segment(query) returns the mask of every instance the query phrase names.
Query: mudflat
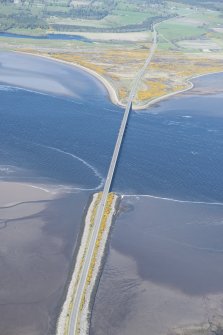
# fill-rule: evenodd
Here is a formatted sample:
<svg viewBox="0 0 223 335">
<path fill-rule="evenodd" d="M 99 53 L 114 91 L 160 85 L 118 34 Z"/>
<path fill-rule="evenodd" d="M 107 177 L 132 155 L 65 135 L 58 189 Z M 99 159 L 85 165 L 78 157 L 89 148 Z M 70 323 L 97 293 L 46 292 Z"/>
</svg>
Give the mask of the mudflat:
<svg viewBox="0 0 223 335">
<path fill-rule="evenodd" d="M 223 259 L 223 233 L 223 204 L 216 204 L 169 200 L 150 197 L 127 197 L 122 200 L 120 208 L 120 214 L 115 224 L 111 240 L 111 246 L 99 287 L 93 312 L 91 335 L 112 334 L 132 335 L 137 333 L 141 335 L 186 334 L 209 334 L 205 331 L 222 325 L 223 277 L 222 263 Z"/>
<path fill-rule="evenodd" d="M 56 321 L 69 275 L 69 270 L 72 262 L 83 213 L 89 195 L 85 192 L 79 193 L 55 193 L 50 186 L 45 185 L 44 190 L 42 185 L 16 182 L 0 182 L 0 266 L 1 277 L 0 282 L 0 298 L 1 302 L 0 309 L 1 318 L 0 333 L 7 335 L 28 335 L 32 334 L 44 335 L 54 331 Z"/>
</svg>

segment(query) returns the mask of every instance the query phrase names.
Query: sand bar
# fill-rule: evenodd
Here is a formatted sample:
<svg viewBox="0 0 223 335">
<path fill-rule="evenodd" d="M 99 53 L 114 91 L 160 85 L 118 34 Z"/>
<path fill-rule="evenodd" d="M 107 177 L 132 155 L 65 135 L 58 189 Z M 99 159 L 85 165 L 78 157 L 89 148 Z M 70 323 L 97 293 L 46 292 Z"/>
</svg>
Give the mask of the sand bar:
<svg viewBox="0 0 223 335">
<path fill-rule="evenodd" d="M 79 99 L 83 99 L 85 95 L 92 95 L 92 94 L 100 96 L 107 91 L 112 102 L 117 105 L 122 105 L 119 101 L 114 87 L 103 77 L 94 71 L 77 64 L 73 64 L 65 61 L 56 59 L 46 55 L 41 55 L 22 52 L 2 52 L 0 55 L 0 64 L 1 68 L 0 77 L 0 83 L 13 86 L 44 93 L 71 97 Z"/>
<path fill-rule="evenodd" d="M 40 185 L 35 184 L 31 184 L 16 182 L 9 182 L 1 181 L 0 184 L 0 207 L 7 207 L 23 202 L 32 201 L 49 200 L 54 198 L 53 194 L 48 190 L 43 189 Z"/>
<path fill-rule="evenodd" d="M 56 59 L 46 55 L 42 55 L 23 52 L 4 52 L 0 54 L 0 64 L 2 68 L 0 75 L 0 82 L 10 85 L 45 93 L 73 97 L 79 99 L 83 98 L 83 95 L 89 92 L 96 94 L 103 93 L 102 88 L 105 88 L 109 95 L 110 99 L 114 104 L 124 108 L 125 106 L 121 103 L 113 86 L 106 78 L 94 71 L 83 66 L 65 61 Z M 134 110 L 142 110 L 147 109 L 152 105 L 163 100 L 190 90 L 194 87 L 193 79 L 222 72 L 212 72 L 200 75 L 196 75 L 185 80 L 187 87 L 178 91 L 169 93 L 160 97 L 151 100 L 139 106 L 134 106 Z M 69 71 L 69 68 L 78 70 L 82 70 L 73 73 Z M 68 67 L 62 67 L 58 66 L 58 62 Z M 104 86 L 98 85 L 98 81 Z M 42 62 L 38 61 L 43 58 Z"/>
<path fill-rule="evenodd" d="M 1 282 L 0 298 L 1 302 L 0 309 L 1 318 L 0 327 L 0 334 L 21 335 L 36 335 L 55 334 L 55 325 L 67 280 L 74 255 L 74 249 L 76 245 L 83 213 L 88 197 L 87 192 L 75 193 L 51 192 L 52 186 L 44 185 L 45 189 L 43 191 L 43 185 L 35 183 L 22 183 L 21 182 L 0 182 L 0 262 Z"/>
</svg>

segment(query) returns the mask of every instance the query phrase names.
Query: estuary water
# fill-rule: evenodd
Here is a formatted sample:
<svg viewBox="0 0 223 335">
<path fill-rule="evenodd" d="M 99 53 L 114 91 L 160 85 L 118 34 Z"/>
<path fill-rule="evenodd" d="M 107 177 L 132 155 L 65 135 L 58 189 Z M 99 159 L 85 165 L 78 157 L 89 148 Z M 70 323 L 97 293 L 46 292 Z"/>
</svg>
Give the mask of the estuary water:
<svg viewBox="0 0 223 335">
<path fill-rule="evenodd" d="M 130 124 L 119 167 L 122 172 L 125 163 L 127 175 L 127 158 L 135 165 L 135 173 L 131 180 L 134 184 L 136 178 L 144 182 L 150 195 L 131 195 L 135 190 L 130 190 L 128 195 L 122 197 L 117 216 L 112 231 L 104 269 L 100 280 L 92 314 L 90 335 L 99 335 L 199 335 L 221 334 L 223 330 L 223 245 L 222 160 L 222 132 L 223 128 L 222 115 L 222 91 L 223 87 L 222 74 L 195 80 L 195 87 L 192 91 L 161 103 L 149 111 L 140 114 L 141 122 L 140 130 L 134 130 L 135 123 Z M 131 148 L 135 147 L 136 156 L 145 149 L 146 144 L 150 151 L 146 151 L 147 159 L 142 161 L 147 167 L 141 175 L 141 163 L 136 162 Z M 137 142 L 134 132 L 141 135 L 142 145 Z M 133 113 L 132 120 L 137 116 Z M 127 139 L 131 139 L 131 145 Z"/>
<path fill-rule="evenodd" d="M 181 334 L 190 335 L 211 335 L 219 326 L 219 335 L 223 328 L 223 266 L 223 206 L 174 201 L 147 197 L 139 197 L 125 196 L 121 202 L 118 217 L 113 227 L 109 249 L 96 297 L 91 322 L 91 335 L 177 335 Z"/>
<path fill-rule="evenodd" d="M 0 37 L 11 38 L 25 39 L 44 40 L 74 40 L 91 43 L 93 42 L 89 39 L 85 37 L 79 35 L 73 34 L 56 34 L 38 35 L 29 35 L 19 34 L 4 32 L 0 32 Z"/>
<path fill-rule="evenodd" d="M 150 293 L 154 292 L 154 302 L 162 286 L 168 300 L 171 294 L 176 297 L 175 290 L 187 297 L 192 295 L 221 292 L 222 272 L 217 270 L 221 260 L 221 222 L 223 195 L 222 155 L 223 133 L 222 105 L 223 101 L 222 86 L 223 74 L 197 79 L 195 88 L 202 84 L 206 89 L 210 78 L 212 91 L 215 85 L 219 93 L 206 96 L 196 92 L 173 97 L 144 111 L 132 113 L 126 134 L 112 189 L 126 196 L 121 204 L 121 211 L 113 232 L 110 251 L 96 300 L 91 331 L 95 334 L 116 334 L 112 325 L 117 325 L 117 334 L 131 334 L 122 322 L 131 319 L 142 326 L 140 334 L 147 334 L 147 317 L 138 320 L 136 311 L 141 311 L 141 296 L 136 295 L 136 289 L 149 292 L 143 303 L 146 311 L 150 308 Z M 5 272 L 12 281 L 4 280 L 3 287 L 8 293 L 16 284 L 21 295 L 12 299 L 10 294 L 4 296 L 1 312 L 5 321 L 0 321 L 0 331 L 6 335 L 55 334 L 55 324 L 75 250 L 78 245 L 78 234 L 90 194 L 102 188 L 106 176 L 124 109 L 114 106 L 109 100 L 106 90 L 96 79 L 79 69 L 63 64 L 31 56 L 8 53 L 0 53 L 0 180 L 30 184 L 57 195 L 38 215 L 41 236 L 36 230 L 36 214 L 25 219 L 25 215 L 13 219 L 13 224 L 2 225 L 8 246 L 13 246 L 16 233 L 21 226 L 22 237 L 9 258 L 2 243 L 0 249 L 2 255 L 1 272 Z M 176 263 L 172 256 L 179 253 L 182 245 L 195 245 L 198 254 L 204 249 L 214 254 L 214 258 L 208 258 L 207 266 L 202 263 L 199 269 L 206 269 L 212 262 L 211 272 L 220 279 L 204 283 L 198 292 L 198 283 L 201 279 L 197 273 L 186 283 L 182 276 L 171 277 L 171 270 L 163 269 L 166 262 L 159 250 L 163 250 L 170 263 L 175 263 L 174 273 L 182 271 L 179 259 Z M 195 268 L 199 262 L 205 262 L 205 255 L 196 256 L 192 268 L 188 265 L 192 256 L 186 252 L 182 257 L 186 275 Z M 120 306 L 126 306 L 118 315 L 115 302 L 111 299 L 112 275 L 120 278 L 120 285 L 113 284 L 117 293 L 113 299 L 120 298 Z M 165 317 L 158 330 L 155 325 L 153 335 L 166 334 L 165 319 L 171 327 L 175 321 L 173 312 Z M 36 302 L 40 292 L 47 292 L 52 281 L 46 270 L 62 276 L 54 275 L 54 289 L 48 297 Z M 180 207 L 168 207 L 165 200 L 161 198 L 189 201 Z M 39 270 L 39 262 L 44 258 L 44 264 L 39 272 L 38 290 L 33 290 L 36 286 L 36 272 L 30 272 L 30 263 Z M 27 224 L 33 235 L 42 241 L 33 245 L 26 234 Z M 192 320 L 191 313 L 187 320 L 178 318 L 182 321 L 194 322 L 202 318 L 205 312 L 199 310 L 199 315 Z M 175 248 L 170 248 L 161 241 L 176 241 Z M 120 268 L 116 270 L 117 263 L 119 267 L 127 266 L 122 282 Z M 21 265 L 23 276 L 21 281 L 15 275 Z M 151 236 L 158 236 L 155 245 L 150 245 Z M 196 202 L 203 202 L 202 206 L 194 209 Z M 24 265 L 24 254 L 28 255 L 29 261 Z M 29 278 L 29 291 L 25 283 L 24 278 Z M 140 195 L 150 195 L 158 198 L 138 197 Z M 199 229 L 209 226 L 202 235 Z M 215 211 L 204 206 L 217 206 Z M 188 310 L 188 306 L 183 299 L 182 305 Z M 180 306 L 171 301 L 175 310 Z M 211 235 L 212 222 L 216 228 Z M 139 300 L 131 300 L 130 293 Z M 29 318 L 25 316 L 29 305 Z M 200 300 L 196 300 L 195 306 L 199 306 Z M 10 323 L 5 317 L 10 314 Z M 158 315 L 155 308 L 152 315 Z M 193 231 L 194 223 L 199 224 Z M 164 296 L 160 295 L 160 305 Z M 103 306 L 105 314 L 100 314 Z M 151 257 L 158 253 L 160 257 Z"/>
<path fill-rule="evenodd" d="M 80 70 L 46 60 L 28 56 L 20 56 L 16 63 L 23 65 L 22 71 L 13 67 L 8 69 L 10 61 L 2 61 L 0 80 L 18 84 L 20 78 L 21 86 L 34 76 L 34 88 L 43 86 L 44 94 L 1 85 L 0 96 L 0 118 L 1 165 L 24 168 L 39 177 L 49 179 L 54 182 L 82 189 L 100 189 L 106 175 L 123 113 L 122 109 L 112 105 L 107 98 L 105 90 L 102 85 Z M 223 164 L 222 146 L 223 142 L 222 111 L 223 94 L 218 95 L 202 96 L 183 96 L 170 99 L 143 112 L 132 113 L 127 130 L 113 185 L 113 190 L 123 194 L 148 194 L 162 197 L 211 202 L 223 202 L 222 186 L 223 176 L 221 172 Z M 53 96 L 46 91 L 43 85 L 53 87 L 58 95 L 61 91 L 61 96 Z M 43 68 L 48 66 L 47 81 L 43 81 L 44 73 L 36 75 Z M 31 69 L 37 63 L 39 68 Z M 14 71 L 16 76 L 10 79 Z M 22 63 L 23 57 L 28 60 Z M 57 80 L 61 75 L 62 81 Z M 56 74 L 52 71 L 56 68 Z"/>
</svg>

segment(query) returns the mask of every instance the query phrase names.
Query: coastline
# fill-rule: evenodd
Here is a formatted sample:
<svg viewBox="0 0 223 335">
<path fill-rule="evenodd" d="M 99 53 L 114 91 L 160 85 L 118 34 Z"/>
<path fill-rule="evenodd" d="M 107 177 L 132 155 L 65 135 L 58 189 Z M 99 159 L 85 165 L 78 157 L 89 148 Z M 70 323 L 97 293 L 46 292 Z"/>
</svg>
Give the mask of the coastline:
<svg viewBox="0 0 223 335">
<path fill-rule="evenodd" d="M 112 103 L 118 106 L 123 108 L 125 107 L 119 100 L 115 90 L 113 86 L 108 81 L 108 80 L 93 70 L 90 69 L 76 63 L 73 63 L 55 58 L 46 55 L 42 55 L 33 53 L 18 51 L 11 51 L 15 53 L 23 54 L 50 60 L 56 62 L 62 63 L 70 66 L 78 68 L 86 72 L 91 75 L 97 79 L 103 84 L 107 91 L 109 96 Z"/>
<path fill-rule="evenodd" d="M 186 92 L 194 88 L 194 84 L 192 80 L 195 79 L 206 76 L 210 75 L 219 74 L 223 74 L 223 70 L 221 71 L 205 73 L 207 74 L 201 74 L 193 76 L 190 77 L 185 80 L 185 83 L 189 86 L 184 89 L 174 92 L 169 93 L 160 97 L 156 98 L 153 99 L 144 105 L 136 107 L 135 110 L 143 110 L 147 108 L 156 103 L 169 98 L 170 97 Z"/>
<path fill-rule="evenodd" d="M 204 76 L 202 75 L 198 75 L 200 76 L 196 76 L 199 77 Z M 177 92 L 174 92 L 174 94 L 177 94 Z M 220 72 L 215 72 L 218 73 Z M 205 74 L 208 75 L 210 74 Z M 187 90 L 190 88 L 186 89 Z M 52 60 L 54 60 L 53 58 Z M 212 72 L 211 74 L 213 74 Z M 70 66 L 70 63 L 69 64 Z M 161 98 L 162 98 L 162 97 L 161 96 Z"/>
<path fill-rule="evenodd" d="M 90 224 L 91 216 L 97 201 L 98 193 L 95 193 L 93 196 L 87 211 L 84 221 L 84 225 L 82 234 L 80 239 L 80 243 L 75 262 L 74 266 L 72 270 L 72 274 L 68 286 L 65 299 L 63 302 L 56 326 L 56 335 L 63 335 L 65 330 L 68 329 L 69 324 L 70 314 L 72 310 L 72 303 L 75 296 L 75 291 L 79 276 L 80 269 L 82 265 L 83 259 L 85 252 L 86 245 L 89 237 L 90 231 Z"/>
<path fill-rule="evenodd" d="M 101 83 L 102 83 L 108 94 L 111 102 L 115 105 L 125 109 L 125 105 L 120 101 L 118 97 L 115 89 L 113 85 L 104 77 L 93 70 L 79 64 L 66 61 L 51 57 L 47 55 L 43 55 L 35 53 L 19 51 L 12 50 L 11 52 L 15 54 L 22 54 L 31 56 L 44 59 L 47 59 L 53 62 L 57 63 L 57 62 L 68 65 L 75 68 L 81 69 L 95 78 Z M 147 109 L 154 104 L 171 97 L 188 91 L 194 88 L 193 78 L 194 79 L 205 76 L 223 73 L 223 69 L 222 71 L 212 72 L 192 76 L 189 78 L 185 79 L 185 82 L 188 86 L 181 90 L 175 92 L 171 92 L 164 95 L 160 97 L 155 98 L 142 105 L 138 106 L 133 106 L 133 110 L 137 111 L 141 111 Z"/>
<path fill-rule="evenodd" d="M 96 261 L 93 269 L 91 282 L 86 285 L 85 302 L 83 308 L 80 312 L 79 319 L 79 325 L 81 325 L 80 330 L 80 335 L 84 335 L 89 334 L 91 319 L 94 303 L 94 301 L 102 272 L 104 263 L 104 259 L 106 256 L 106 247 L 108 246 L 109 238 L 114 220 L 118 210 L 119 197 L 115 193 L 113 201 L 111 205 L 111 210 L 107 218 L 105 228 L 102 235 L 96 256 Z"/>
<path fill-rule="evenodd" d="M 92 197 L 85 216 L 83 229 L 79 244 L 80 243 L 75 262 L 73 266 L 72 273 L 68 285 L 65 300 L 63 301 L 56 325 L 56 335 L 62 335 L 68 331 L 72 317 L 73 303 L 75 299 L 77 287 L 80 279 L 80 275 L 89 241 L 91 238 L 94 218 L 100 198 L 100 193 L 94 193 Z M 80 309 L 78 316 L 80 328 L 80 334 L 86 335 L 90 326 L 90 318 L 93 302 L 93 296 L 95 293 L 95 288 L 101 275 L 101 270 L 105 252 L 114 216 L 117 211 L 117 204 L 118 196 L 114 194 L 114 199 L 111 205 L 111 210 L 107 218 L 105 228 L 102 234 L 102 237 L 96 253 L 96 260 L 92 270 L 92 277 L 89 273 L 89 281 L 85 283 L 85 288 L 82 299 L 83 306 Z"/>
<path fill-rule="evenodd" d="M 100 81 L 104 86 L 107 91 L 107 92 L 112 103 L 122 108 L 125 108 L 125 105 L 120 101 L 118 97 L 115 89 L 112 85 L 106 78 L 99 74 L 95 71 L 83 66 L 76 63 L 73 63 L 55 58 L 51 57 L 47 55 L 42 55 L 28 52 L 18 51 L 14 51 L 14 50 L 10 52 L 16 53 L 23 54 L 50 60 L 56 62 L 58 62 L 64 64 L 81 69 Z M 168 93 L 160 97 L 155 98 L 140 106 L 134 106 L 133 104 L 133 110 L 138 111 L 144 110 L 156 103 L 169 98 L 176 95 L 186 92 L 194 88 L 193 78 L 194 79 L 195 79 L 206 76 L 211 75 L 223 73 L 223 69 L 222 71 L 212 72 L 201 74 L 195 75 L 185 79 L 185 84 L 189 85 L 188 86 L 181 90 L 173 92 Z"/>
</svg>

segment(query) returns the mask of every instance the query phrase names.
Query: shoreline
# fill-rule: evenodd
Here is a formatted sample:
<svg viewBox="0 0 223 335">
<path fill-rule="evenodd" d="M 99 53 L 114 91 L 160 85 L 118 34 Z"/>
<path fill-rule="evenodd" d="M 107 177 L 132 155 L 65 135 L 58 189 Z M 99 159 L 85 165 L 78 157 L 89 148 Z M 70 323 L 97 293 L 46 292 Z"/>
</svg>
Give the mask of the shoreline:
<svg viewBox="0 0 223 335">
<path fill-rule="evenodd" d="M 152 105 L 156 103 L 169 98 L 170 97 L 186 92 L 194 88 L 194 84 L 192 80 L 195 79 L 206 76 L 210 75 L 219 74 L 223 74 L 223 70 L 221 71 L 205 73 L 207 74 L 201 74 L 189 77 L 190 78 L 185 79 L 185 83 L 189 85 L 189 86 L 184 89 L 174 92 L 169 93 L 160 97 L 155 98 L 150 101 L 144 105 L 140 106 L 139 105 L 137 109 L 134 110 L 142 110 L 146 109 Z"/>
<path fill-rule="evenodd" d="M 67 298 L 69 287 L 70 289 L 72 278 L 73 280 L 73 275 L 76 263 L 84 232 L 85 228 L 85 222 L 87 214 L 92 202 L 94 201 L 94 194 L 90 194 L 90 195 L 84 209 L 80 226 L 80 228 L 76 241 L 76 246 L 73 253 L 71 264 L 67 279 L 60 302 L 58 305 L 58 313 L 55 319 L 53 331 L 55 335 L 56 333 L 57 335 L 59 322 L 63 325 L 65 325 L 65 319 L 61 320 L 63 310 L 66 306 L 65 307 L 65 302 Z"/>
<path fill-rule="evenodd" d="M 158 196 L 146 194 L 124 194 L 120 195 L 121 199 L 125 198 L 125 197 L 129 198 L 133 197 L 134 198 L 149 198 L 153 199 L 169 201 L 169 202 L 186 203 L 202 205 L 208 205 L 219 206 L 223 206 L 223 202 L 215 202 L 201 201 L 191 200 L 187 200 L 172 198 Z"/>
<path fill-rule="evenodd" d="M 95 303 L 96 296 L 98 291 L 98 289 L 103 271 L 109 251 L 112 231 L 114 227 L 113 227 L 116 221 L 119 212 L 119 208 L 122 198 L 117 193 L 115 202 L 112 207 L 112 214 L 110 219 L 108 223 L 109 223 L 109 228 L 107 224 L 107 230 L 106 228 L 105 233 L 107 233 L 107 237 L 105 242 L 104 245 L 104 249 L 101 256 L 101 260 L 99 266 L 99 270 L 96 277 L 95 276 L 94 285 L 92 292 L 89 303 L 89 310 L 87 322 L 88 322 L 88 329 L 90 330 L 92 319 L 93 310 Z"/>
<path fill-rule="evenodd" d="M 85 252 L 85 250 L 91 229 L 90 226 L 91 216 L 97 201 L 98 197 L 98 193 L 94 193 L 90 202 L 87 209 L 85 217 L 83 221 L 84 224 L 82 233 L 80 237 L 79 247 L 76 255 L 75 262 L 73 265 L 73 269 L 70 270 L 71 274 L 70 281 L 67 285 L 66 291 L 66 295 L 61 307 L 60 312 L 56 324 L 56 335 L 63 335 L 68 328 L 70 320 L 70 316 L 72 311 L 72 303 L 75 297 L 76 291 L 76 285 L 78 284 L 79 274 L 80 270 L 82 266 L 82 262 Z"/>
<path fill-rule="evenodd" d="M 19 51 L 12 50 L 10 52 L 28 55 L 41 58 L 50 60 L 54 62 L 57 62 L 74 67 L 75 67 L 84 71 L 91 75 L 104 85 L 105 90 L 106 89 L 111 102 L 115 105 L 125 109 L 125 105 L 121 103 L 118 97 L 115 89 L 112 85 L 106 78 L 99 74 L 95 71 L 83 66 L 76 63 L 73 63 L 55 58 L 51 57 L 47 55 L 43 55 L 34 53 Z M 205 76 L 223 73 L 223 69 L 222 71 L 218 71 L 195 75 L 185 79 L 185 83 L 189 86 L 181 90 L 175 92 L 171 92 L 160 97 L 155 98 L 140 106 L 133 106 L 133 110 L 137 111 L 141 111 L 147 109 L 154 104 L 163 100 L 167 99 L 171 97 L 188 91 L 194 88 L 193 79 L 196 79 Z"/>
<path fill-rule="evenodd" d="M 62 335 L 68 331 L 71 320 L 72 319 L 73 303 L 76 297 L 76 292 L 79 282 L 85 256 L 92 234 L 94 214 L 97 209 L 98 203 L 100 200 L 100 193 L 94 193 L 90 199 L 83 221 L 83 229 L 79 238 L 79 246 L 72 269 L 70 271 L 70 277 L 65 292 L 64 297 L 57 320 L 55 328 L 57 335 Z M 92 271 L 92 275 L 88 282 L 86 282 L 82 298 L 83 304 L 78 313 L 78 325 L 82 324 L 79 330 L 81 335 L 86 335 L 90 326 L 90 318 L 92 310 L 92 306 L 94 301 L 95 288 L 101 275 L 101 270 L 103 266 L 103 260 L 105 255 L 107 243 L 114 217 L 117 212 L 117 202 L 119 198 L 117 195 L 114 195 L 114 199 L 111 205 L 111 210 L 107 218 L 105 229 L 102 234 L 99 247 L 96 253 L 96 261 Z"/>
<path fill-rule="evenodd" d="M 125 106 L 119 100 L 114 87 L 113 87 L 111 83 L 109 83 L 107 79 L 102 76 L 95 71 L 76 63 L 73 63 L 55 58 L 46 55 L 42 55 L 28 52 L 18 51 L 14 51 L 14 50 L 10 52 L 28 55 L 36 57 L 41 57 L 39 58 L 47 59 L 52 61 L 57 62 L 74 67 L 78 68 L 86 72 L 91 75 L 102 83 L 107 91 L 107 92 L 112 103 L 120 107 L 124 108 Z"/>
</svg>

